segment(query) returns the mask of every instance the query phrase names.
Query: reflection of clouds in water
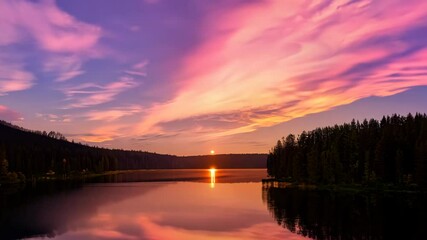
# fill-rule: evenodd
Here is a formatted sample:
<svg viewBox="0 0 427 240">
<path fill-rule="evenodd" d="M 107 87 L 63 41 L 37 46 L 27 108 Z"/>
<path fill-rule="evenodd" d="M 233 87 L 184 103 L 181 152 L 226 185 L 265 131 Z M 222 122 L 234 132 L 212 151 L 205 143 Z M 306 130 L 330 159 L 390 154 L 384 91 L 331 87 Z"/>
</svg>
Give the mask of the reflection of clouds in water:
<svg viewBox="0 0 427 240">
<path fill-rule="evenodd" d="M 184 239 L 189 240 L 208 239 L 269 239 L 273 240 L 278 239 L 305 239 L 288 231 L 278 231 L 276 223 L 270 221 L 252 225 L 245 228 L 240 228 L 233 231 L 223 231 L 213 232 L 206 230 L 200 230 L 194 231 L 182 228 L 167 226 L 163 226 L 155 223 L 145 217 L 141 217 L 139 221 L 146 232 L 147 239 Z M 240 220 L 244 221 L 243 216 Z M 213 221 L 217 219 L 212 219 Z"/>
<path fill-rule="evenodd" d="M 47 236 L 51 237 L 61 235 L 66 233 L 73 229 L 83 229 L 88 227 L 95 228 L 103 226 L 112 221 L 112 216 L 98 210 L 103 206 L 121 202 L 127 199 L 139 196 L 161 186 L 156 184 L 148 183 L 142 186 L 134 187 L 125 186 L 115 187 L 103 184 L 90 186 L 81 188 L 66 188 L 62 187 L 57 189 L 53 184 L 41 185 L 33 191 L 38 193 L 35 195 L 24 191 L 9 199 L 5 196 L 5 201 L 8 205 L 1 205 L 0 224 L 0 239 L 7 239 L 26 238 L 36 236 Z"/>
<path fill-rule="evenodd" d="M 0 224 L 0 239 L 4 239 L 5 229 L 15 227 L 10 232 L 20 229 L 22 235 L 13 237 L 6 237 L 5 239 L 34 236 L 50 236 L 56 239 L 163 239 L 252 239 L 299 239 L 303 238 L 278 226 L 272 219 L 261 200 L 260 171 L 265 174 L 265 170 L 228 170 L 218 169 L 216 173 L 217 182 L 214 189 L 210 188 L 209 171 L 203 170 L 197 172 L 189 171 L 190 176 L 203 175 L 206 181 L 202 183 L 190 182 L 156 182 L 134 183 L 129 182 L 117 183 L 89 184 L 84 187 L 70 189 L 63 191 L 46 190 L 45 192 L 37 191 L 37 196 L 23 194 L 19 198 L 30 196 L 31 202 L 13 204 L 19 211 L 12 209 L 8 212 L 3 205 L 0 214 L 0 223 L 4 222 L 10 225 Z M 239 180 L 249 181 L 251 176 L 256 183 L 245 182 L 235 183 Z M 171 171 L 161 171 L 155 174 L 165 175 Z M 5 221 L 3 216 L 11 216 L 10 220 Z M 176 173 L 184 174 L 184 170 Z"/>
<path fill-rule="evenodd" d="M 189 183 L 181 182 L 167 185 L 163 187 L 154 189 L 146 194 L 126 199 L 118 203 L 101 206 L 96 214 L 87 221 L 76 231 L 57 236 L 60 239 L 168 239 L 238 239 L 299 239 L 303 238 L 280 227 L 272 220 L 261 200 L 260 183 L 217 184 L 214 192 L 204 183 Z M 138 183 L 142 186 L 146 183 Z"/>
<path fill-rule="evenodd" d="M 168 226 L 190 230 L 200 230 L 220 232 L 223 231 L 233 231 L 244 228 L 247 228 L 253 225 L 265 222 L 270 222 L 271 218 L 262 211 L 246 209 L 245 210 L 235 209 L 228 207 L 222 208 L 218 207 L 208 211 L 202 211 L 202 214 L 191 211 L 175 213 L 174 212 L 168 213 L 165 217 L 158 221 L 153 221 L 159 225 Z"/>
<path fill-rule="evenodd" d="M 288 239 L 292 240 L 305 239 L 305 238 L 287 231 L 278 231 L 278 227 L 277 224 L 271 221 L 253 225 L 246 228 L 237 229 L 236 231 L 223 231 L 213 232 L 206 230 L 199 230 L 195 231 L 176 227 L 160 225 L 150 220 L 152 219 L 141 214 L 137 219 L 133 218 L 128 220 L 133 222 L 119 225 L 117 228 L 91 229 L 80 230 L 73 232 L 69 232 L 63 235 L 57 236 L 57 239 L 67 240 L 76 239 L 157 239 L 180 240 L 178 239 L 193 240 L 197 240 L 202 239 L 206 240 L 213 239 L 223 239 L 227 240 L 242 239 L 263 239 L 276 240 Z M 122 231 L 123 228 L 132 229 L 132 233 L 126 230 Z"/>
</svg>

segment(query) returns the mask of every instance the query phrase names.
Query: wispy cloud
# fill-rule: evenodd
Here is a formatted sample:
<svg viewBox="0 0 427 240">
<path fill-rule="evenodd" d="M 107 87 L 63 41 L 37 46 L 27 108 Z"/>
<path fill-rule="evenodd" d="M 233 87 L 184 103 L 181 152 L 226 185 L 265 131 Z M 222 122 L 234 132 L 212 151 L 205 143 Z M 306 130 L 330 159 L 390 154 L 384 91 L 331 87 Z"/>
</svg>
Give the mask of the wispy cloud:
<svg viewBox="0 0 427 240">
<path fill-rule="evenodd" d="M 144 0 L 145 3 L 150 4 L 156 4 L 160 2 L 162 0 Z"/>
<path fill-rule="evenodd" d="M 41 118 L 44 120 L 45 120 L 52 123 L 67 123 L 72 121 L 71 116 L 72 115 L 66 114 L 61 115 L 55 114 L 50 114 L 36 113 L 36 117 Z"/>
<path fill-rule="evenodd" d="M 126 116 L 130 116 L 141 112 L 142 110 L 140 106 L 134 105 L 133 106 L 121 107 L 112 108 L 105 110 L 101 110 L 91 111 L 84 115 L 88 120 L 95 121 L 105 121 L 110 122 L 121 118 Z"/>
<path fill-rule="evenodd" d="M 0 95 L 14 91 L 24 90 L 30 88 L 34 85 L 35 77 L 35 73 L 24 70 L 24 66 L 29 65 L 35 66 L 34 60 L 29 53 L 40 56 L 36 59 L 42 63 L 42 69 L 46 72 L 55 74 L 55 81 L 66 81 L 84 73 L 82 69 L 82 64 L 86 58 L 98 57 L 102 54 L 98 44 L 102 34 L 101 28 L 78 20 L 69 14 L 59 8 L 54 0 L 34 1 L 21 1 L 5 0 L 0 2 L 0 47 L 2 47 L 2 52 L 0 56 Z M 26 47 L 30 51 L 24 51 L 20 48 L 15 48 L 16 44 L 21 44 Z M 17 59 L 19 55 L 19 62 Z"/>
<path fill-rule="evenodd" d="M 38 45 L 42 49 L 53 52 L 72 52 L 91 51 L 100 38 L 102 33 L 99 27 L 78 21 L 74 17 L 59 9 L 53 0 L 49 0 L 37 2 L 23 1 L 4 0 L 0 2 L 0 29 L 2 33 L 0 36 L 0 45 L 6 45 L 16 43 L 22 41 L 26 36 L 30 36 Z"/>
<path fill-rule="evenodd" d="M 164 122 L 161 122 L 155 125 L 167 132 L 173 131 L 199 133 L 207 134 L 209 136 L 215 136 L 219 133 L 223 133 L 229 131 L 234 131 L 243 127 L 245 127 L 255 122 L 259 119 L 273 119 L 283 112 L 284 109 L 291 109 L 291 107 L 299 103 L 298 101 L 293 101 L 279 105 L 264 106 L 261 108 L 252 108 L 244 110 L 227 112 L 219 112 L 210 114 L 206 114 L 197 116 Z"/>
<path fill-rule="evenodd" d="M 0 55 L 0 96 L 6 94 L 10 92 L 25 90 L 31 88 L 34 84 L 35 78 L 33 74 L 24 69 L 23 65 L 10 60 L 8 61 Z"/>
<path fill-rule="evenodd" d="M 52 72 L 56 74 L 56 78 L 55 81 L 60 82 L 66 81 L 78 76 L 84 73 L 82 69 L 82 61 L 83 63 L 82 57 L 76 56 L 77 55 L 71 56 L 67 56 L 55 55 L 57 56 L 52 56 L 47 59 L 44 63 L 44 72 Z"/>
<path fill-rule="evenodd" d="M 141 27 L 137 25 L 133 25 L 129 27 L 129 30 L 133 32 L 139 32 L 141 29 Z"/>
<path fill-rule="evenodd" d="M 122 76 L 117 81 L 106 84 L 85 83 L 74 86 L 71 86 L 60 89 L 66 96 L 68 101 L 73 102 L 65 108 L 77 108 L 93 106 L 112 101 L 121 93 L 140 85 L 139 80 L 143 77 L 147 77 L 146 68 L 149 62 L 148 60 L 144 60 L 131 66 L 128 70 L 124 70 Z M 98 111 L 92 111 L 85 116 L 90 120 L 105 120 L 110 121 L 139 112 L 142 108 L 135 106 L 126 107 L 122 109 L 117 108 L 108 110 Z M 64 64 L 52 63 L 54 69 L 58 69 L 58 66 L 63 66 L 64 74 L 61 79 L 69 77 L 69 76 L 74 77 L 74 74 L 80 74 L 80 65 L 78 60 L 71 58 L 70 59 L 66 58 Z M 47 69 L 51 68 L 48 64 Z"/>
<path fill-rule="evenodd" d="M 161 133 L 163 134 L 148 134 L 137 137 L 136 140 L 141 141 L 154 141 L 162 139 L 171 138 L 178 136 L 180 134 L 176 133 L 171 134 L 165 133 Z"/>
<path fill-rule="evenodd" d="M 73 135 L 68 134 L 67 136 L 77 137 L 79 139 L 86 142 L 99 143 L 114 140 L 118 138 L 123 137 L 126 127 L 123 125 L 114 125 L 116 124 L 108 125 L 108 124 L 94 129 L 89 132 L 91 133 L 81 134 L 71 134 Z"/>
<path fill-rule="evenodd" d="M 146 67 L 149 63 L 149 61 L 148 60 L 144 60 L 140 62 L 132 66 L 133 67 L 129 70 L 125 70 L 124 72 L 130 75 L 136 76 L 145 77 L 147 76 Z"/>
<path fill-rule="evenodd" d="M 60 90 L 67 96 L 67 100 L 71 102 L 66 108 L 80 108 L 93 106 L 108 102 L 114 100 L 116 96 L 125 91 L 138 86 L 138 84 L 133 77 L 122 76 L 124 77 L 120 77 L 118 81 L 109 83 L 104 85 L 91 83 L 86 83 L 75 86 L 64 88 Z"/>
<path fill-rule="evenodd" d="M 22 121 L 23 119 L 23 118 L 20 113 L 17 112 L 6 107 L 7 106 L 0 105 L 0 118 L 1 120 L 10 121 Z"/>
<path fill-rule="evenodd" d="M 273 108 L 278 109 L 272 114 L 256 114 L 232 128 L 216 129 L 211 136 L 220 136 L 253 131 L 261 127 L 271 126 L 306 114 L 324 111 L 340 105 L 373 95 L 386 96 L 400 92 L 411 87 L 427 84 L 427 60 L 425 52 L 427 33 L 420 36 L 421 32 L 427 32 L 427 2 L 419 0 L 410 0 L 403 5 L 398 0 L 384 1 L 291 1 L 269 0 L 251 4 L 212 16 L 205 24 L 203 36 L 209 36 L 196 50 L 182 61 L 183 68 L 176 74 L 175 81 L 179 82 L 181 87 L 170 101 L 153 106 L 143 120 L 138 128 L 140 132 L 148 133 L 163 122 L 183 121 L 219 113 L 235 114 Z"/>
</svg>

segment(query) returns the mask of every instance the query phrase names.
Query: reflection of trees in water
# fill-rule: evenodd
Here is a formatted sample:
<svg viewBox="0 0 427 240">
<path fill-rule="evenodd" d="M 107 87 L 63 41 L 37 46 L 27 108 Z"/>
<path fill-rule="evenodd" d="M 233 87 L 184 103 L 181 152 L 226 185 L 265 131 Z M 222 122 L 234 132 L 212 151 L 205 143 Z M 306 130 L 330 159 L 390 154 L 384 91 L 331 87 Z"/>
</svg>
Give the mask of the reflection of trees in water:
<svg viewBox="0 0 427 240">
<path fill-rule="evenodd" d="M 368 195 L 344 193 L 336 193 L 323 191 L 303 190 L 288 188 L 263 187 L 262 199 L 278 224 L 298 234 L 315 239 L 425 239 L 427 232 L 427 219 L 426 196 L 412 195 L 372 194 Z"/>
</svg>

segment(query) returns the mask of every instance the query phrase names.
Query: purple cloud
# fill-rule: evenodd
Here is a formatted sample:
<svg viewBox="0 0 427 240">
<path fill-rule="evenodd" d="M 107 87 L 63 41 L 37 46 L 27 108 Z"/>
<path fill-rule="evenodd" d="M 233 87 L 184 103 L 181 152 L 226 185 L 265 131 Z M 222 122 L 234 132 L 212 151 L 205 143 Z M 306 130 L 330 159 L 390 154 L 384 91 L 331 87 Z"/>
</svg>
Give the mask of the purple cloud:
<svg viewBox="0 0 427 240">
<path fill-rule="evenodd" d="M 20 113 L 19 113 L 8 108 L 6 106 L 0 105 L 0 118 L 1 120 L 10 121 L 22 121 L 23 119 L 23 118 Z"/>
<path fill-rule="evenodd" d="M 21 1 L 12 1 L 6 0 L 0 2 L 0 29 L 2 33 L 0 37 L 0 45 L 7 45 L 23 41 L 28 36 L 35 40 L 39 47 L 45 50 L 53 52 L 70 52 L 91 51 L 100 38 L 102 33 L 100 28 L 77 20 L 70 15 L 59 9 L 53 0 L 49 0 L 37 2 Z"/>
</svg>

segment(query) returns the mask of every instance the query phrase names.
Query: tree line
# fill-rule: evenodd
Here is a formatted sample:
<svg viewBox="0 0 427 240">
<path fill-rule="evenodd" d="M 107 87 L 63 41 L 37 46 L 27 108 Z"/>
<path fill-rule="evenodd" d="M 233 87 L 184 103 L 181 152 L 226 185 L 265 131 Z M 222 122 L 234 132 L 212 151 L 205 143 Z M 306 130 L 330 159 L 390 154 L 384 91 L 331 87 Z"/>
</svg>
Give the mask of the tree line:
<svg viewBox="0 0 427 240">
<path fill-rule="evenodd" d="M 360 122 L 354 120 L 350 123 L 319 128 L 308 132 L 304 131 L 298 136 L 291 134 L 280 140 L 270 151 L 267 158 L 267 167 L 268 175 L 275 178 L 303 183 L 326 184 L 365 184 L 372 183 L 405 184 L 415 184 L 426 187 L 427 179 L 427 115 L 417 113 L 414 117 L 411 113 L 406 116 L 395 115 L 385 116 L 379 121 L 372 119 Z"/>
<path fill-rule="evenodd" d="M 173 155 L 160 154 L 143 151 L 112 149 L 94 147 L 79 143 L 69 142 L 62 134 L 55 132 L 49 132 L 33 131 L 22 128 L 0 120 L 0 181 L 7 179 L 18 177 L 30 177 L 45 174 L 65 175 L 66 174 L 99 173 L 107 171 L 137 169 L 185 168 L 208 168 L 214 166 L 220 168 L 265 168 L 266 164 L 266 154 L 228 154 L 208 156 L 196 156 L 180 157 Z"/>
</svg>

